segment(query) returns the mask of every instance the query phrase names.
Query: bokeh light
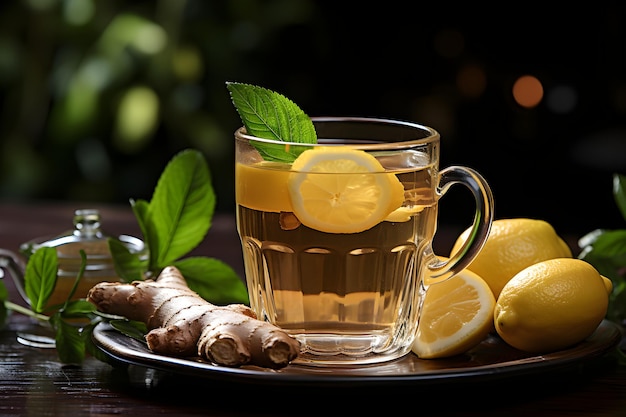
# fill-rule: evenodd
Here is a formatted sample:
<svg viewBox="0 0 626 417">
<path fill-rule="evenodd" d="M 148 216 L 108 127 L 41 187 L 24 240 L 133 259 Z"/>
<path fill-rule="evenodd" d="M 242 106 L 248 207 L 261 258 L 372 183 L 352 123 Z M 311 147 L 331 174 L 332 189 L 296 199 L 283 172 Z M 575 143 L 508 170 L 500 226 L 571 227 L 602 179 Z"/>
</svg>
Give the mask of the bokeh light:
<svg viewBox="0 0 626 417">
<path fill-rule="evenodd" d="M 96 9 L 92 0 L 66 0 L 63 4 L 63 13 L 66 21 L 73 25 L 78 26 L 86 24 L 94 17 Z"/>
<path fill-rule="evenodd" d="M 560 114 L 564 114 L 571 113 L 576 107 L 578 99 L 578 95 L 574 87 L 567 85 L 559 85 L 549 90 L 546 99 L 546 104 L 549 109 L 555 113 Z"/>
<path fill-rule="evenodd" d="M 459 92 L 464 96 L 471 98 L 476 98 L 481 96 L 484 92 L 486 87 L 487 81 L 486 75 L 482 67 L 473 64 L 461 67 L 457 75 L 456 81 Z"/>
<path fill-rule="evenodd" d="M 526 108 L 532 108 L 537 106 L 543 99 L 544 91 L 542 84 L 536 77 L 529 75 L 525 75 L 520 77 L 514 82 L 512 90 L 513 97 L 517 104 Z"/>
<path fill-rule="evenodd" d="M 119 103 L 115 127 L 114 143 L 119 150 L 125 153 L 130 152 L 136 152 L 144 147 L 147 143 L 156 129 L 158 123 L 159 109 L 160 105 L 158 96 L 151 88 L 144 86 L 134 86 L 124 93 Z"/>
</svg>

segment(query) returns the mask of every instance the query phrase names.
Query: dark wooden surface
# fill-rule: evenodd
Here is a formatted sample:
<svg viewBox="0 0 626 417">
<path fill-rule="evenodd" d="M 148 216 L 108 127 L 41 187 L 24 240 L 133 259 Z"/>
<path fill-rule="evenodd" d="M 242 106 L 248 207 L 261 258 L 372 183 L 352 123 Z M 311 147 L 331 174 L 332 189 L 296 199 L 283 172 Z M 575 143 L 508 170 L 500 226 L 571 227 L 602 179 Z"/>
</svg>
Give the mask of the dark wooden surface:
<svg viewBox="0 0 626 417">
<path fill-rule="evenodd" d="M 454 383 L 425 387 L 395 385 L 375 386 L 316 387 L 280 386 L 214 381 L 168 373 L 137 366 L 114 366 L 89 357 L 81 367 L 62 366 L 57 359 L 55 350 L 25 347 L 16 341 L 16 332 L 31 324 L 24 316 L 13 314 L 7 326 L 0 331 L 0 416 L 111 416 L 115 415 L 176 416 L 279 416 L 354 415 L 362 414 L 438 416 L 551 416 L 626 416 L 626 366 L 617 366 L 614 353 L 575 364 L 559 371 L 492 381 L 475 381 L 465 384 Z M 140 234 L 129 207 L 89 206 L 43 203 L 26 205 L 0 204 L 0 248 L 16 250 L 21 242 L 71 229 L 73 210 L 77 208 L 97 208 L 101 210 L 104 229 L 111 234 Z M 207 238 L 195 252 L 224 260 L 242 274 L 241 254 L 233 216 L 217 215 Z M 12 282 L 4 277 L 12 301 L 20 301 Z"/>
</svg>

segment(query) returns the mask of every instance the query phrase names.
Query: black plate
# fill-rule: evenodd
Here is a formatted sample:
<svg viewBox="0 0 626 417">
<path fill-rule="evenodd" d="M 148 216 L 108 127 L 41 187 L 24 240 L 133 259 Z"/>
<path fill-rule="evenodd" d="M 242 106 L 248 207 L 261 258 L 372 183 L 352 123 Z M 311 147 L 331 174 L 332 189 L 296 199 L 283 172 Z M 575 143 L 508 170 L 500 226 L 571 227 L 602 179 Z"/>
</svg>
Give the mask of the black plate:
<svg viewBox="0 0 626 417">
<path fill-rule="evenodd" d="M 496 336 L 490 336 L 479 345 L 465 354 L 450 358 L 424 360 L 411 353 L 400 359 L 377 365 L 337 367 L 316 367 L 292 364 L 279 370 L 274 370 L 250 366 L 235 368 L 223 367 L 195 358 L 177 358 L 156 354 L 150 351 L 144 343 L 120 333 L 105 323 L 98 324 L 93 333 L 93 338 L 97 346 L 112 358 L 121 362 L 175 373 L 238 383 L 324 385 L 334 384 L 375 385 L 399 384 L 416 385 L 426 383 L 431 384 L 439 382 L 466 382 L 524 375 L 565 367 L 575 362 L 600 356 L 619 344 L 622 335 L 614 323 L 604 320 L 590 337 L 569 349 L 542 355 L 534 355 L 517 350 L 509 346 Z"/>
</svg>

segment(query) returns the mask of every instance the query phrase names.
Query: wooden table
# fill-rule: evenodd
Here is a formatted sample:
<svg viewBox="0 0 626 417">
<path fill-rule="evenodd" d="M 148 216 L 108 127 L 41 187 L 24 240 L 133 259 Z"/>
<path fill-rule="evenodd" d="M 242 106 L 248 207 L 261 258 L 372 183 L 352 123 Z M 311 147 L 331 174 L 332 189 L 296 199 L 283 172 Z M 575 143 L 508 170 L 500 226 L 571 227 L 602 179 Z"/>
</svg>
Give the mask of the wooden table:
<svg viewBox="0 0 626 417">
<path fill-rule="evenodd" d="M 268 385 L 209 380 L 194 376 L 184 376 L 134 365 L 114 366 L 89 357 L 81 367 L 63 366 L 58 362 L 55 350 L 25 347 L 17 342 L 16 333 L 31 323 L 23 316 L 14 313 L 7 326 L 0 333 L 0 416 L 107 416 L 111 415 L 180 416 L 298 416 L 375 414 L 390 415 L 410 414 L 421 416 L 551 416 L 626 416 L 626 366 L 618 366 L 613 353 L 579 362 L 565 368 L 544 373 L 505 379 L 415 387 L 392 384 L 377 386 L 331 386 L 303 387 L 296 385 Z M 130 207 L 104 206 L 78 206 L 67 203 L 46 203 L 34 205 L 0 204 L 0 247 L 15 250 L 22 241 L 71 229 L 73 210 L 77 208 L 98 208 L 102 214 L 104 228 L 111 234 L 132 234 L 140 236 Z M 206 241 L 195 252 L 225 260 L 242 274 L 241 254 L 233 216 L 217 214 Z M 10 279 L 4 279 L 12 301 L 20 301 Z"/>
</svg>

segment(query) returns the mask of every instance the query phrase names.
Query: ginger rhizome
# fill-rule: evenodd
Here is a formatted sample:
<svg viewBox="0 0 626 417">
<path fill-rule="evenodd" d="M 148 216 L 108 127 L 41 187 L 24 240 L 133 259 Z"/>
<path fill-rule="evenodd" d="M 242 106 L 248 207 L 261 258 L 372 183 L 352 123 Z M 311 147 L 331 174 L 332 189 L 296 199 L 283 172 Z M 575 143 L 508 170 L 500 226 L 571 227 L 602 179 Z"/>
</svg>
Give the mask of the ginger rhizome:
<svg viewBox="0 0 626 417">
<path fill-rule="evenodd" d="M 254 312 L 247 306 L 240 304 L 217 306 L 210 303 L 189 288 L 183 276 L 177 268 L 171 266 L 165 268 L 155 280 L 135 281 L 131 283 L 106 282 L 95 285 L 89 292 L 87 299 L 95 305 L 101 312 L 123 316 L 128 319 L 145 323 L 149 331 L 146 336 L 148 346 L 153 352 L 171 356 L 198 356 L 219 365 L 236 367 L 248 364 L 277 369 L 288 365 L 299 353 L 300 345 L 298 341 L 280 328 L 257 318 Z"/>
</svg>

